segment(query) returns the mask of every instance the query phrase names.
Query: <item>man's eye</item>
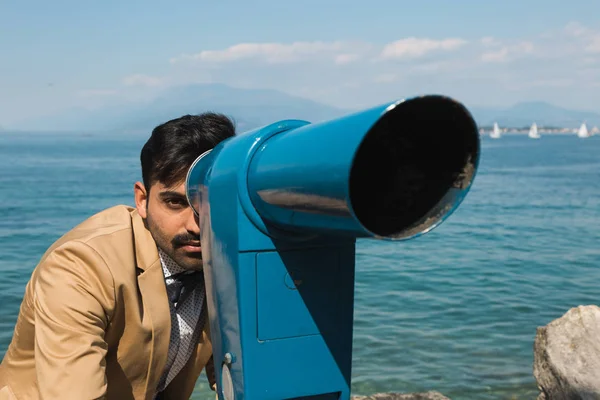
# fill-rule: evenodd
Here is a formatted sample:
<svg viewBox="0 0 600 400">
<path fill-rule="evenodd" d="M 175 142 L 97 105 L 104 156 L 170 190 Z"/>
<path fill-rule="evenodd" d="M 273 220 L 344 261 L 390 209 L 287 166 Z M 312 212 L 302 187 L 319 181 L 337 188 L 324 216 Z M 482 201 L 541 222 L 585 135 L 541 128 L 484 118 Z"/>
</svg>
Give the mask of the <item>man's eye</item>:
<svg viewBox="0 0 600 400">
<path fill-rule="evenodd" d="M 185 201 L 178 199 L 168 199 L 164 202 L 170 207 L 175 208 L 179 208 L 184 207 L 187 205 Z"/>
</svg>

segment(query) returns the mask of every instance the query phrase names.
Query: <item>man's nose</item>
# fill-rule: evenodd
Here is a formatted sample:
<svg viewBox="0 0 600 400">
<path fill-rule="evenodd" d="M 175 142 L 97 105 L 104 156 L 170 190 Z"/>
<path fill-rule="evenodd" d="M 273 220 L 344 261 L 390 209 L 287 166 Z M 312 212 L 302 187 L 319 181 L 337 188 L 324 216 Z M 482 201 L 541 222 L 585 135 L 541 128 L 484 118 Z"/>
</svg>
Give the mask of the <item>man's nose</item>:
<svg viewBox="0 0 600 400">
<path fill-rule="evenodd" d="M 186 230 L 191 234 L 196 235 L 194 236 L 199 236 L 200 233 L 198 217 L 197 216 L 193 211 L 191 207 L 188 207 L 187 211 L 188 215 L 186 217 Z"/>
</svg>

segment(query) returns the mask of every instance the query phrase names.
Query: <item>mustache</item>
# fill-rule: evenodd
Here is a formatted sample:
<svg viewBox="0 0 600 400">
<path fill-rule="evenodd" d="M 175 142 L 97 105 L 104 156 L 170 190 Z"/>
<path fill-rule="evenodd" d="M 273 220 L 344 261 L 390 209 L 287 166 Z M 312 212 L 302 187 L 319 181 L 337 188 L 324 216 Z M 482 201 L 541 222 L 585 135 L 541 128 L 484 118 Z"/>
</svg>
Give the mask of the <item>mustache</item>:
<svg viewBox="0 0 600 400">
<path fill-rule="evenodd" d="M 182 246 L 186 245 L 190 243 L 197 243 L 200 241 L 200 237 L 195 235 L 189 234 L 190 233 L 186 234 L 183 234 L 177 235 L 172 239 L 171 243 L 172 243 L 174 247 Z"/>
</svg>

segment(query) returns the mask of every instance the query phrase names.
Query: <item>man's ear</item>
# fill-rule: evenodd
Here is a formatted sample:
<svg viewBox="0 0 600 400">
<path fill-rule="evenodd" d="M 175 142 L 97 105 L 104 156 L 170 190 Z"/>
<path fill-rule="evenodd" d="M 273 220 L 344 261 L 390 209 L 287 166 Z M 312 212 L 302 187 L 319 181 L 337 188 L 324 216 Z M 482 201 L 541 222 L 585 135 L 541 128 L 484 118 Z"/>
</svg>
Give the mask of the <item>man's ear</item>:
<svg viewBox="0 0 600 400">
<path fill-rule="evenodd" d="M 145 219 L 147 215 L 147 208 L 148 194 L 145 187 L 143 183 L 138 181 L 134 185 L 134 197 L 137 210 L 140 216 Z"/>
</svg>

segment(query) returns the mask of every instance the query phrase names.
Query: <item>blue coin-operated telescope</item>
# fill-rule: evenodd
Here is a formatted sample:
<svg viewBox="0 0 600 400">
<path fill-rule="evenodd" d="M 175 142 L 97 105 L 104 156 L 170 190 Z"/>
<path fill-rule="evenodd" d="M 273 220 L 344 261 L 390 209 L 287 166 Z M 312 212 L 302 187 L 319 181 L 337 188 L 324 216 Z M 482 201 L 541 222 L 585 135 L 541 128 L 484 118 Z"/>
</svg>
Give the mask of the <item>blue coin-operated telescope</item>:
<svg viewBox="0 0 600 400">
<path fill-rule="evenodd" d="M 207 295 L 219 398 L 227 400 L 340 399 L 350 399 L 355 262 L 355 243 L 357 238 L 370 238 L 394 241 L 413 238 L 436 227 L 458 207 L 471 186 L 478 166 L 480 149 L 478 129 L 471 115 L 462 104 L 444 96 L 423 96 L 387 104 L 341 118 L 316 124 L 298 120 L 285 120 L 230 138 L 198 158 L 189 170 L 186 183 L 188 200 L 199 216 Z"/>
</svg>

